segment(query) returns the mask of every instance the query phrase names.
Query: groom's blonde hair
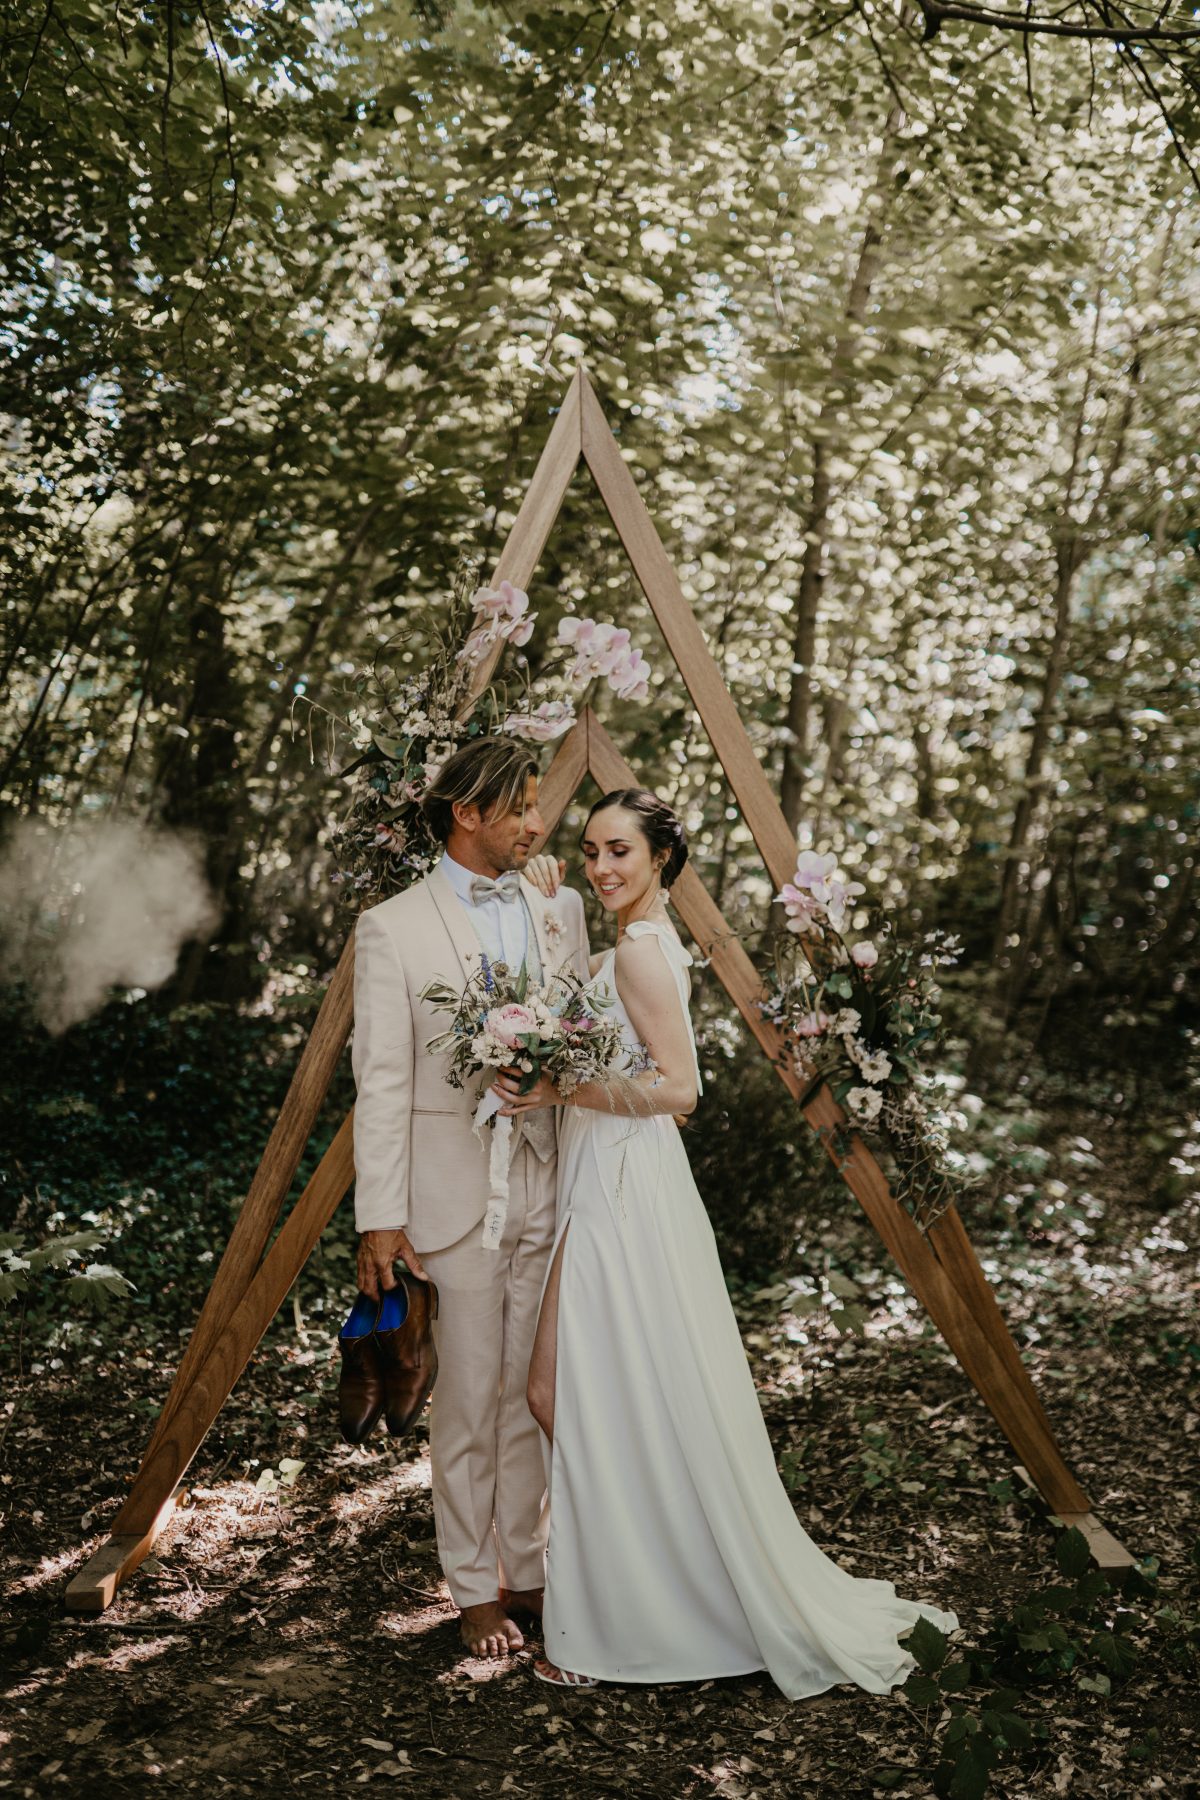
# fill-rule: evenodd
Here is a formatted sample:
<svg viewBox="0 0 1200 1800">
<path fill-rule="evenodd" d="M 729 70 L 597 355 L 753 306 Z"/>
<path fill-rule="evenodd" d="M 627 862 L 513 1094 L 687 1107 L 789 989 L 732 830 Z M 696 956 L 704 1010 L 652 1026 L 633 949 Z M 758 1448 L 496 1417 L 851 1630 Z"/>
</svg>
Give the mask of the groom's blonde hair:
<svg viewBox="0 0 1200 1800">
<path fill-rule="evenodd" d="M 538 758 L 529 746 L 511 738 L 488 736 L 467 744 L 450 757 L 422 797 L 421 808 L 433 837 L 444 846 L 454 824 L 452 807 L 456 804 L 476 804 L 484 817 L 497 810 L 502 815 L 522 808 L 529 779 L 539 773 Z"/>
</svg>

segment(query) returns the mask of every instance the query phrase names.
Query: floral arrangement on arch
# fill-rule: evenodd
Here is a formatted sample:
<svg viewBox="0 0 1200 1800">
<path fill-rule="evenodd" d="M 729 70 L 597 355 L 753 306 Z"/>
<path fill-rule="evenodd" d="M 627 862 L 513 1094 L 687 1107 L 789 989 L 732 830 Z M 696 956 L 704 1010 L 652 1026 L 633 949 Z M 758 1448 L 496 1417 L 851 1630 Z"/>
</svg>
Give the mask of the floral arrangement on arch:
<svg viewBox="0 0 1200 1800">
<path fill-rule="evenodd" d="M 474 586 L 476 571 L 466 563 L 460 567 L 442 625 L 423 668 L 408 675 L 396 671 L 406 647 L 403 634 L 384 645 L 372 666 L 358 676 L 358 702 L 346 721 L 357 756 L 341 773 L 352 781 L 349 807 L 331 834 L 337 865 L 333 878 L 356 911 L 398 892 L 424 876 L 440 857 L 441 848 L 430 835 L 421 810 L 422 797 L 448 758 L 472 738 L 502 732 L 539 744 L 556 740 L 576 723 L 576 700 L 593 681 L 604 680 L 620 699 L 641 703 L 649 697 L 652 670 L 626 628 L 570 614 L 559 621 L 556 646 L 532 681 L 525 655 L 516 657 L 516 681 L 494 680 L 479 688 L 476 673 L 499 643 L 523 652 L 537 623 L 527 593 L 503 579 L 494 588 Z"/>
<path fill-rule="evenodd" d="M 761 1010 L 784 1035 L 799 1075 L 825 1079 L 853 1125 L 891 1157 L 893 1193 L 925 1230 L 954 1202 L 961 1176 L 951 1168 L 946 1116 L 935 1100 L 929 1061 L 941 1043 L 936 970 L 957 960 L 957 941 L 933 932 L 911 946 L 897 942 L 886 930 L 848 944 L 845 934 L 857 900 L 866 890 L 839 870 L 835 854 L 801 851 L 794 876 L 775 898 L 784 908 L 791 941 L 778 957 Z"/>
</svg>

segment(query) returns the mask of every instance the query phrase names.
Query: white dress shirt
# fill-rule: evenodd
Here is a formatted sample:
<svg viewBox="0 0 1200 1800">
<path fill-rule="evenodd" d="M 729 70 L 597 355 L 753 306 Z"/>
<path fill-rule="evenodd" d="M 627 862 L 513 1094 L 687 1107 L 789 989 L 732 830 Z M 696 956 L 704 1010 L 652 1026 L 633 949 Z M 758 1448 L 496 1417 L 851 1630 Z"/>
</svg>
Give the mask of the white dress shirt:
<svg viewBox="0 0 1200 1800">
<path fill-rule="evenodd" d="M 528 959 L 530 926 L 528 910 L 522 897 L 506 902 L 494 896 L 479 904 L 473 903 L 470 890 L 475 875 L 444 852 L 438 867 L 448 880 L 465 908 L 486 955 L 493 961 L 502 961 L 515 971 Z"/>
</svg>

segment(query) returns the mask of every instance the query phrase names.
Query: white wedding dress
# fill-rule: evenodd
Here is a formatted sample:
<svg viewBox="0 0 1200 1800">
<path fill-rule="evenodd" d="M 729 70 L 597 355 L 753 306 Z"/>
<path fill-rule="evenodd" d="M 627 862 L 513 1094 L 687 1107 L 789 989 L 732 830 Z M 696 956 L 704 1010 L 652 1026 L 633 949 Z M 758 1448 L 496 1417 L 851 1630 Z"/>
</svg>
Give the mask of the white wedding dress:
<svg viewBox="0 0 1200 1800">
<path fill-rule="evenodd" d="M 784 1694 L 797 1700 L 846 1681 L 880 1694 L 906 1679 L 914 1664 L 896 1638 L 924 1615 L 946 1632 L 958 1627 L 954 1615 L 898 1598 L 891 1582 L 854 1578 L 826 1556 L 802 1529 L 779 1477 L 711 1231 L 676 1124 L 670 1116 L 634 1119 L 568 1107 L 560 1114 L 558 1239 L 566 1235 L 560 1276 L 554 1442 L 548 1456 L 550 1526 L 544 1611 L 545 1653 L 565 1670 L 620 1682 L 675 1682 L 768 1670 Z M 673 970 L 690 1031 L 688 954 L 669 927 L 642 920 L 627 927 L 630 935 L 653 931 Z M 610 951 L 591 980 L 617 994 Z M 618 996 L 614 1007 L 632 1049 L 637 1040 Z"/>
</svg>

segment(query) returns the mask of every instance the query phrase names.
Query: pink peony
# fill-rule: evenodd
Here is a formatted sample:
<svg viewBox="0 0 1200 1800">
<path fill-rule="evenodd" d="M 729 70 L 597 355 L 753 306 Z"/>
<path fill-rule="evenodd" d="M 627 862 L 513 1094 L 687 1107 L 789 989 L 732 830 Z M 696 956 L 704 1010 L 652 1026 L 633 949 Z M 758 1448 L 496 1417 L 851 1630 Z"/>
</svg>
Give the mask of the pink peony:
<svg viewBox="0 0 1200 1800">
<path fill-rule="evenodd" d="M 822 1011 L 817 1011 L 802 1015 L 794 1022 L 793 1029 L 796 1035 L 803 1037 L 816 1037 L 823 1034 L 829 1023 L 828 1015 Z"/>
<path fill-rule="evenodd" d="M 491 1036 L 505 1046 L 514 1049 L 519 1048 L 519 1037 L 525 1034 L 539 1034 L 539 1025 L 531 1009 L 518 1003 L 511 1003 L 502 1007 L 489 1010 L 486 1019 L 486 1029 Z"/>
<path fill-rule="evenodd" d="M 860 969 L 869 969 L 875 966 L 878 961 L 878 951 L 872 942 L 864 941 L 853 946 L 850 952 L 853 961 Z"/>
</svg>

